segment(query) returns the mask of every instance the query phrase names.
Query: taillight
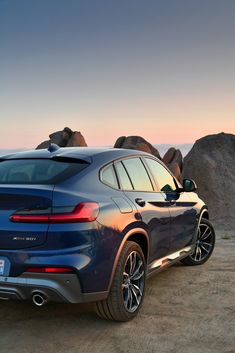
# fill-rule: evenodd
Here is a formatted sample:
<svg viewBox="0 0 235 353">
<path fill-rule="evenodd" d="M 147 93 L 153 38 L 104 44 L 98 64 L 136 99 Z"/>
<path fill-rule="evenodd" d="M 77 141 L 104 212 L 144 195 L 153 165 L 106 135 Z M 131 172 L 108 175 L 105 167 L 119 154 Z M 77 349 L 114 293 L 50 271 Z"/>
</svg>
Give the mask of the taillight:
<svg viewBox="0 0 235 353">
<path fill-rule="evenodd" d="M 66 267 L 28 267 L 25 272 L 34 273 L 72 273 L 74 272 L 73 269 Z"/>
<path fill-rule="evenodd" d="M 92 202 L 84 202 L 86 203 L 81 203 L 75 207 L 73 211 L 68 213 L 37 214 L 33 214 L 32 211 L 28 214 L 24 213 L 16 213 L 10 216 L 10 220 L 13 222 L 34 223 L 67 223 L 86 222 L 90 222 L 95 221 L 98 215 L 99 211 L 99 207 L 98 203 Z"/>
</svg>

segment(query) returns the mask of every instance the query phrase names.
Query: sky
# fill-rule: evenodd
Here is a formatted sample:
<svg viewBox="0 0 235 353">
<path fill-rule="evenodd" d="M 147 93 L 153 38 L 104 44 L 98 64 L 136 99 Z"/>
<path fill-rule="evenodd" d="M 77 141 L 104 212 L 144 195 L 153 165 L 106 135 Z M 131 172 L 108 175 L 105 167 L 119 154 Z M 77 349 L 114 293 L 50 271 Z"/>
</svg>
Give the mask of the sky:
<svg viewBox="0 0 235 353">
<path fill-rule="evenodd" d="M 190 143 L 205 135 L 222 132 L 235 133 L 235 0 L 69 0 L 0 0 L 0 148 L 32 148 L 47 139 L 49 134 L 62 129 L 66 126 L 83 134 L 89 146 L 113 145 L 119 136 L 140 135 L 153 144 L 168 143 L 173 144 Z"/>
</svg>

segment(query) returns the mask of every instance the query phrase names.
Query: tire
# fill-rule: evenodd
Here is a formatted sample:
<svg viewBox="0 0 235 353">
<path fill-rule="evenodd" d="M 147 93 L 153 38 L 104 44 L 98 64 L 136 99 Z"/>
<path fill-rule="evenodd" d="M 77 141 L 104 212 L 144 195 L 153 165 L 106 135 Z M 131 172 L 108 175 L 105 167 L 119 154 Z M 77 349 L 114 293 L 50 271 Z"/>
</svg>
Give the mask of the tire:
<svg viewBox="0 0 235 353">
<path fill-rule="evenodd" d="M 101 318 L 109 320 L 120 321 L 127 321 L 133 319 L 137 314 L 142 304 L 145 290 L 146 264 L 145 258 L 141 248 L 137 243 L 131 241 L 127 241 L 124 246 L 118 261 L 111 288 L 107 299 L 95 303 L 96 308 L 96 312 Z"/>
<path fill-rule="evenodd" d="M 191 266 L 204 264 L 210 257 L 211 256 L 214 249 L 215 241 L 215 232 L 213 227 L 211 223 L 206 219 L 202 218 L 200 222 L 197 235 L 196 246 L 194 252 L 190 255 L 182 259 L 181 262 L 185 265 Z"/>
</svg>

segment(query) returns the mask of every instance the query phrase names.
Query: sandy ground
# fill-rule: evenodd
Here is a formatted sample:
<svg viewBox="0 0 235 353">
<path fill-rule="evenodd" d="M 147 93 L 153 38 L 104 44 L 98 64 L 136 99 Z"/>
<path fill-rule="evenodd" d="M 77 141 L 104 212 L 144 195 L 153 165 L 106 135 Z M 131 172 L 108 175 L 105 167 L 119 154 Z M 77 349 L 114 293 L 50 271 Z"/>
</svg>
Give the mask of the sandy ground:
<svg viewBox="0 0 235 353">
<path fill-rule="evenodd" d="M 139 315 L 135 320 L 127 323 L 116 323 L 103 321 L 91 312 L 91 306 L 49 304 L 39 310 L 30 303 L 16 302 L 0 302 L 0 353 L 7 353 L 40 353 L 80 353 L 84 352 L 89 353 L 101 352 L 106 353 L 120 353 L 124 352 L 133 353 L 156 353 L 235 353 L 235 237 L 232 231 L 222 231 L 217 231 L 218 239 L 213 257 L 204 265 L 195 267 L 185 267 L 179 264 L 157 275 L 148 281 L 146 294 L 144 303 Z"/>
</svg>

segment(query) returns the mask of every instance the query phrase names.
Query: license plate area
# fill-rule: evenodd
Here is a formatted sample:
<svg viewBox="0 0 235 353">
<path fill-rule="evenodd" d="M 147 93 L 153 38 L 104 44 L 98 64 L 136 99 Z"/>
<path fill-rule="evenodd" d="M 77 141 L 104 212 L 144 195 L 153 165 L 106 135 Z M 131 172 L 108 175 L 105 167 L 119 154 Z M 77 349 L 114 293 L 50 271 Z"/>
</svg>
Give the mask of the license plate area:
<svg viewBox="0 0 235 353">
<path fill-rule="evenodd" d="M 0 259 L 0 276 L 3 276 L 4 274 L 5 264 L 5 260 L 4 259 Z"/>
<path fill-rule="evenodd" d="M 8 258 L 6 257 L 4 257 L 0 256 L 0 274 L 1 278 L 3 276 L 9 276 L 10 270 L 10 262 Z"/>
</svg>

